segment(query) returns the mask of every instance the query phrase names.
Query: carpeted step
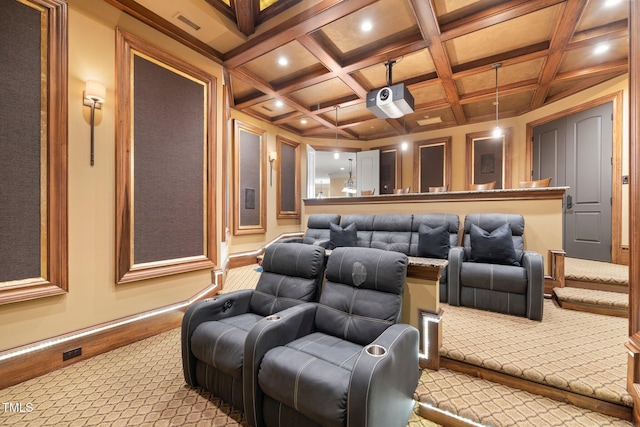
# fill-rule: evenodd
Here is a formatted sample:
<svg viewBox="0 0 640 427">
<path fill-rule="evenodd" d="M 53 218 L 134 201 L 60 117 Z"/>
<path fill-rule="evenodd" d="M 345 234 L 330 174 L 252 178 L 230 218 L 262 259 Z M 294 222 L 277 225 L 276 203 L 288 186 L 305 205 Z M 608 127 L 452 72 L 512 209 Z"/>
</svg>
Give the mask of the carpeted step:
<svg viewBox="0 0 640 427">
<path fill-rule="evenodd" d="M 511 426 L 534 426 L 538 427 L 557 426 L 631 426 L 631 422 L 568 404 L 458 372 L 442 368 L 437 371 L 423 369 L 415 395 L 415 399 L 420 402 L 419 413 L 423 417 L 443 425 L 477 425 L 502 427 Z M 462 420 L 454 417 L 462 417 Z"/>
<path fill-rule="evenodd" d="M 594 290 L 580 288 L 566 287 L 557 287 L 552 290 L 561 308 L 622 317 L 628 317 L 629 306 L 628 303 L 629 295 L 624 293 Z"/>
<path fill-rule="evenodd" d="M 629 278 L 628 277 L 628 266 L 617 264 L 588 260 L 567 257 L 564 264 L 565 270 L 565 286 L 616 292 L 628 293 Z"/>
</svg>

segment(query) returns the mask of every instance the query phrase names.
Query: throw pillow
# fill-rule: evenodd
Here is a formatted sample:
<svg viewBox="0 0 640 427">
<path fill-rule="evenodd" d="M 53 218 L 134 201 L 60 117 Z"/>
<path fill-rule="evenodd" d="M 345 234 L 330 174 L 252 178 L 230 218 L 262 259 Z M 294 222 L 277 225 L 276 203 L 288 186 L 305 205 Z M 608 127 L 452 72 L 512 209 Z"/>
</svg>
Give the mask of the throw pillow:
<svg viewBox="0 0 640 427">
<path fill-rule="evenodd" d="M 344 228 L 339 225 L 330 222 L 330 232 L 329 249 L 334 249 L 338 247 L 352 247 L 357 245 L 357 231 L 355 223 L 350 224 Z"/>
<path fill-rule="evenodd" d="M 505 223 L 490 233 L 472 223 L 470 230 L 470 245 L 471 243 L 470 257 L 472 261 L 490 263 L 518 266 L 520 265 L 517 260 L 513 243 L 511 230 L 509 224 Z"/>
<path fill-rule="evenodd" d="M 450 247 L 448 224 L 443 225 L 435 228 L 431 228 L 425 224 L 420 224 L 418 231 L 418 244 L 417 255 L 420 257 L 447 259 Z"/>
</svg>

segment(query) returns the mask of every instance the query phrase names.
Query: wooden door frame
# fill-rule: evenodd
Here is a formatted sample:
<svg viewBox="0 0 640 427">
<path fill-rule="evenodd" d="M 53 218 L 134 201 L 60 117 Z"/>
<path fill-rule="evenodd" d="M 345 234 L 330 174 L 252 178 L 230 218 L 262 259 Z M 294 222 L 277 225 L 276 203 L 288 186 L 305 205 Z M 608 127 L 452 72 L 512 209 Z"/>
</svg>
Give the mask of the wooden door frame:
<svg viewBox="0 0 640 427">
<path fill-rule="evenodd" d="M 525 175 L 521 180 L 530 180 L 533 167 L 533 132 L 535 127 L 581 112 L 612 102 L 613 115 L 612 128 L 612 175 L 611 234 L 611 258 L 613 263 L 629 265 L 629 247 L 621 245 L 622 237 L 622 183 L 620 178 L 622 174 L 622 150 L 623 104 L 624 94 L 622 90 L 617 92 L 595 99 L 571 108 L 531 122 L 526 124 L 526 164 Z"/>
</svg>

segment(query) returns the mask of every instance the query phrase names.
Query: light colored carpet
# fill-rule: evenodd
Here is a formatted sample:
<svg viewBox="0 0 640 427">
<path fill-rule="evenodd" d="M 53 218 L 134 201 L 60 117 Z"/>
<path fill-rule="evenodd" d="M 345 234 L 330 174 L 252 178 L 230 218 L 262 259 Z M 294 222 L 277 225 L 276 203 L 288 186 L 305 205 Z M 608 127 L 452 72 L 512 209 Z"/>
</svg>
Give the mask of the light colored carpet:
<svg viewBox="0 0 640 427">
<path fill-rule="evenodd" d="M 629 305 L 629 295 L 625 293 L 594 290 L 592 290 L 570 287 L 557 287 L 553 289 L 553 291 L 559 301 L 577 303 L 598 306 L 607 307 L 624 308 L 628 309 Z"/>
<path fill-rule="evenodd" d="M 424 370 L 416 393 L 419 400 L 440 410 L 452 413 L 485 426 L 515 427 L 580 426 L 607 427 L 607 426 L 630 427 L 630 422 L 530 393 L 442 368 L 437 371 Z"/>
<path fill-rule="evenodd" d="M 580 394 L 631 407 L 633 403 L 631 396 L 626 392 L 627 354 L 624 345 L 627 341 L 628 320 L 622 318 L 562 309 L 556 306 L 552 300 L 545 300 L 543 321 L 539 322 L 524 318 L 468 308 L 443 305 L 443 344 L 440 357 L 445 357 Z"/>
<path fill-rule="evenodd" d="M 591 282 L 604 283 L 623 286 L 628 286 L 629 281 L 628 276 L 628 266 L 602 262 L 565 257 L 565 279 L 580 281 Z"/>
</svg>

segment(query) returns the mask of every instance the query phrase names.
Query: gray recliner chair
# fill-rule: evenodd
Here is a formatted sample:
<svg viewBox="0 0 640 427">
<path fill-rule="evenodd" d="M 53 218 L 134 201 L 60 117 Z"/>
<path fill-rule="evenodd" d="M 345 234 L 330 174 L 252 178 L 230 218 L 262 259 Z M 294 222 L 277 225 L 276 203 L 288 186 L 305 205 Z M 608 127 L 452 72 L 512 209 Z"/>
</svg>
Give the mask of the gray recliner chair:
<svg viewBox="0 0 640 427">
<path fill-rule="evenodd" d="M 340 222 L 340 215 L 336 214 L 310 214 L 307 223 L 307 229 L 303 237 L 295 237 L 283 239 L 279 241 L 285 243 L 290 243 L 292 242 L 318 245 L 326 249 L 329 248 L 330 234 L 330 224 L 332 223 L 338 225 Z"/>
<path fill-rule="evenodd" d="M 368 248 L 341 247 L 333 250 L 328 261 L 325 281 L 319 303 L 300 305 L 279 313 L 279 320 L 261 320 L 251 331 L 246 340 L 244 369 L 245 389 L 253 389 L 244 405 L 247 421 L 254 426 L 356 426 L 405 427 L 414 407 L 413 395 L 418 381 L 418 330 L 408 325 L 398 324 L 408 261 L 406 255 L 397 252 Z"/>
<path fill-rule="evenodd" d="M 470 214 L 465 217 L 464 226 L 463 247 L 452 248 L 449 253 L 449 304 L 465 306 L 526 317 L 533 320 L 542 320 L 543 314 L 544 284 L 544 268 L 543 257 L 535 251 L 524 251 L 524 219 L 520 214 Z"/>
<path fill-rule="evenodd" d="M 305 302 L 316 301 L 323 278 L 325 263 L 325 250 L 319 246 L 298 243 L 286 244 L 275 243 L 267 248 L 262 263 L 263 269 L 255 289 L 240 290 L 195 303 L 189 307 L 183 318 L 181 336 L 183 369 L 185 380 L 190 386 L 203 388 L 239 409 L 243 410 L 243 380 L 242 376 L 245 339 L 250 329 L 260 320 L 280 311 Z"/>
</svg>

